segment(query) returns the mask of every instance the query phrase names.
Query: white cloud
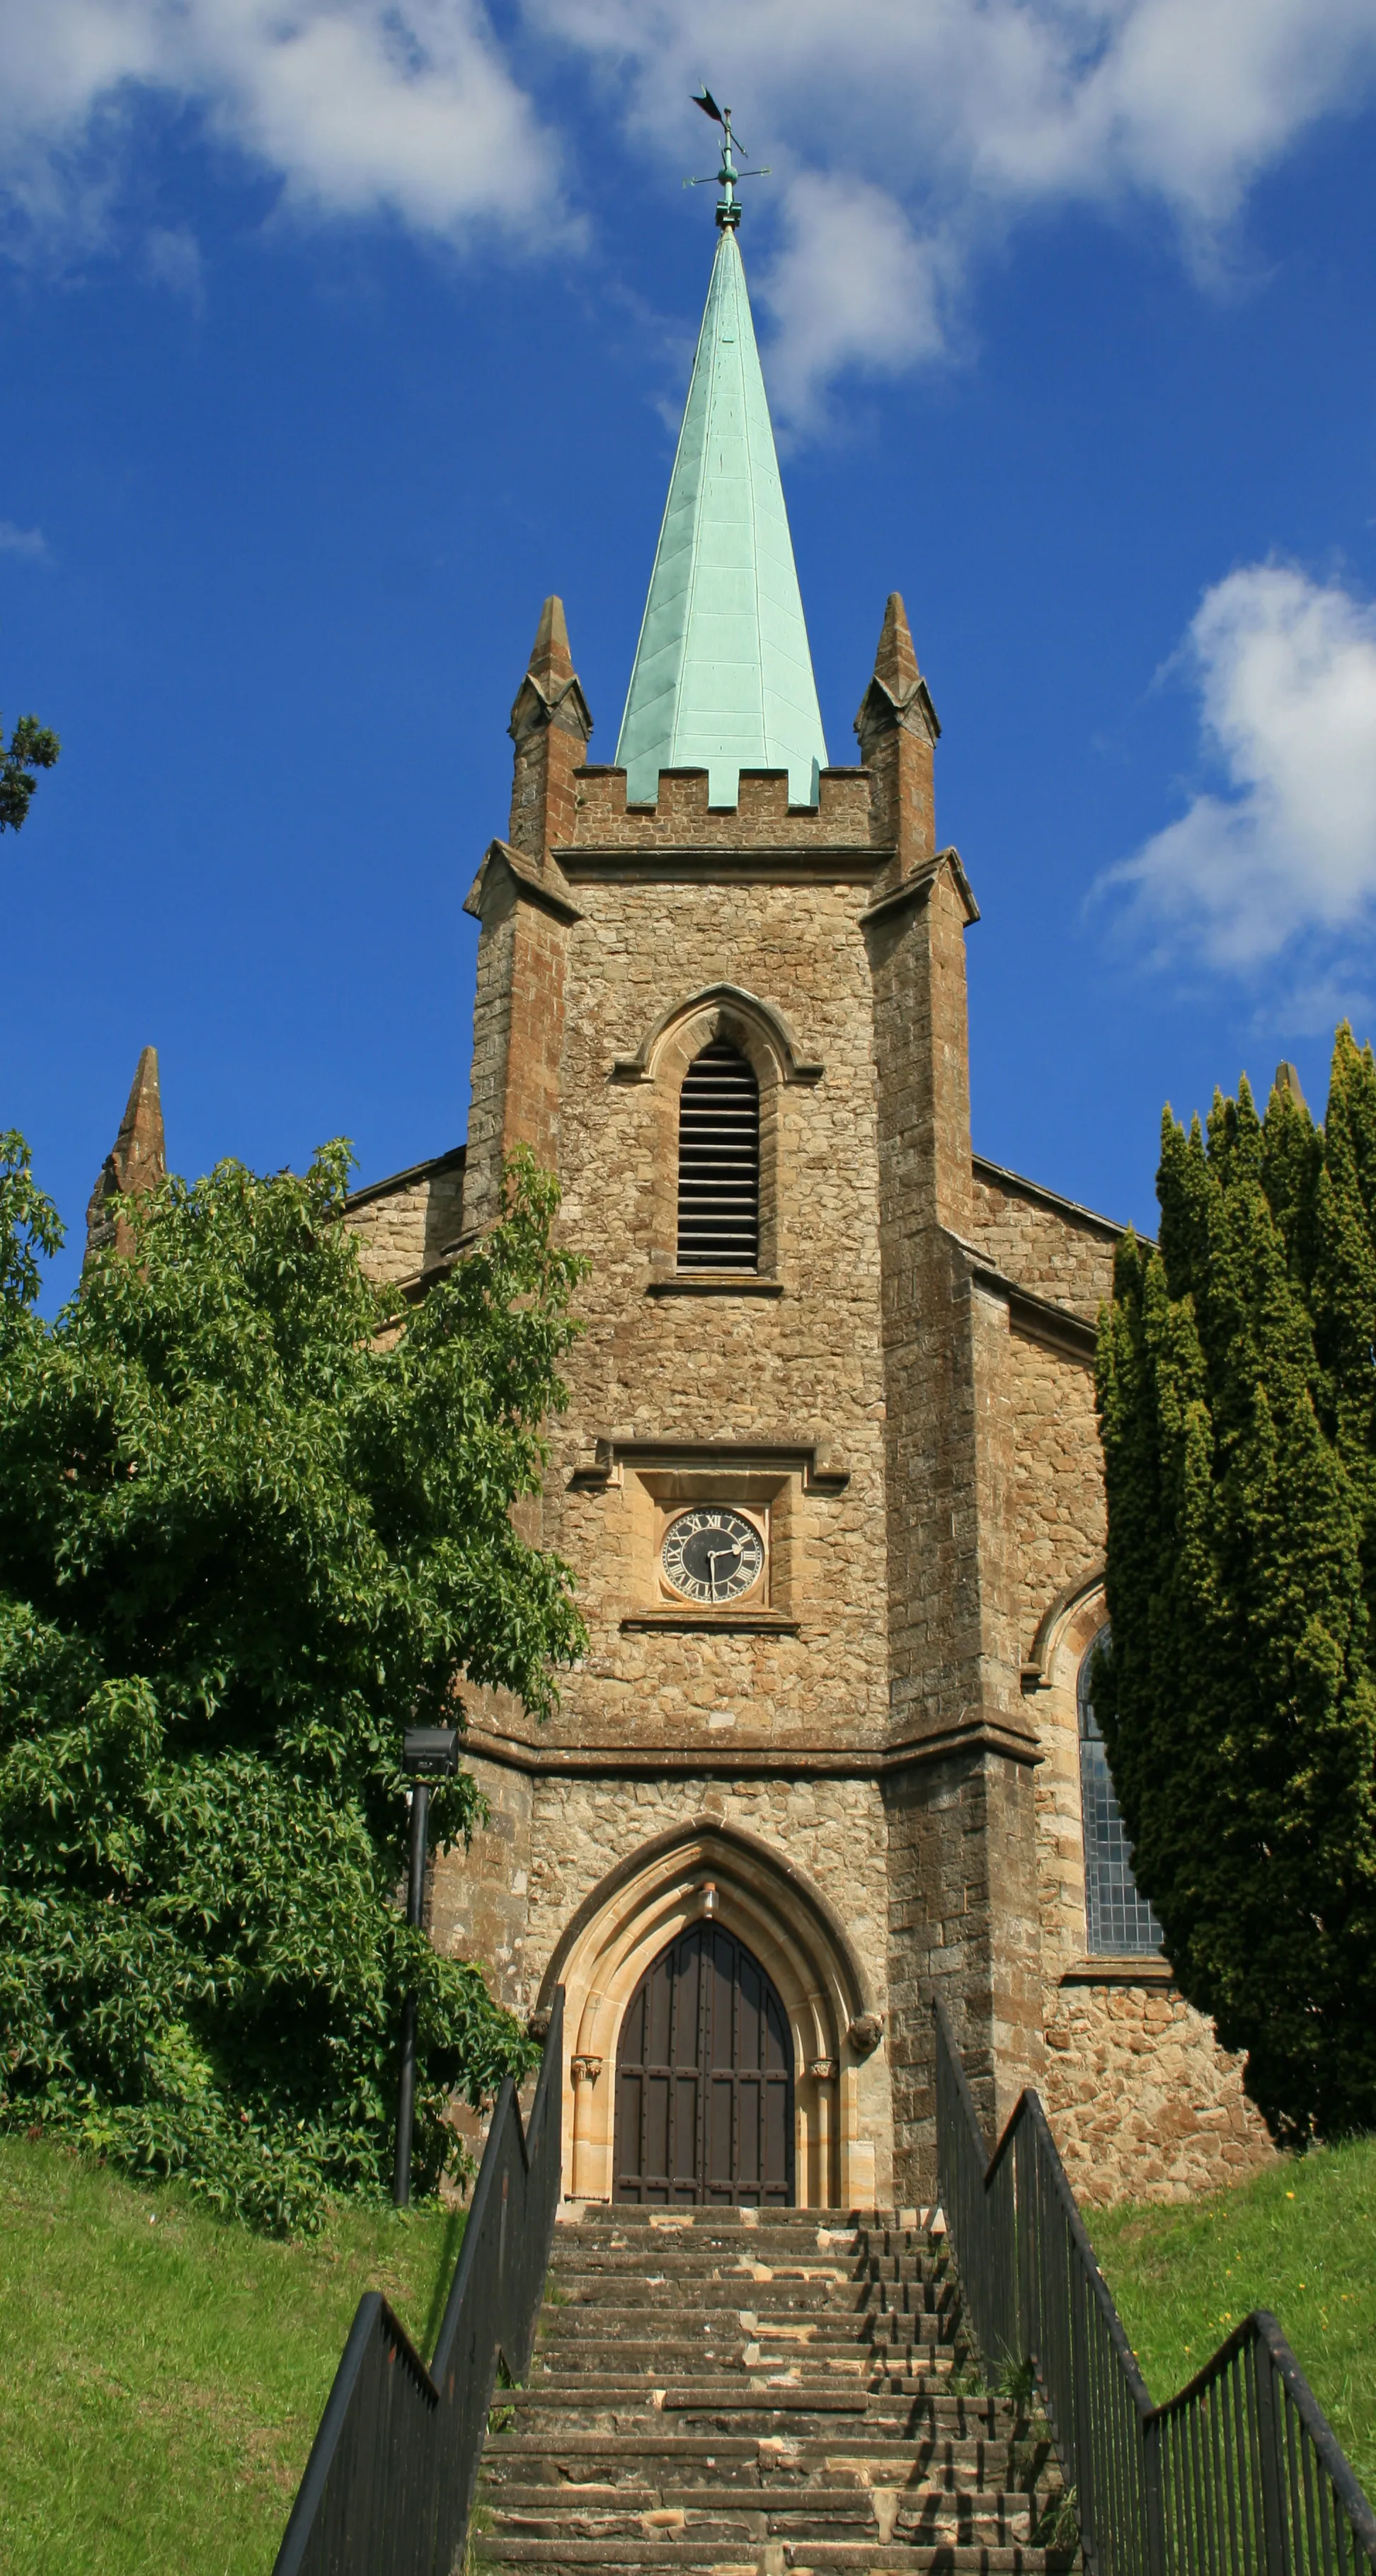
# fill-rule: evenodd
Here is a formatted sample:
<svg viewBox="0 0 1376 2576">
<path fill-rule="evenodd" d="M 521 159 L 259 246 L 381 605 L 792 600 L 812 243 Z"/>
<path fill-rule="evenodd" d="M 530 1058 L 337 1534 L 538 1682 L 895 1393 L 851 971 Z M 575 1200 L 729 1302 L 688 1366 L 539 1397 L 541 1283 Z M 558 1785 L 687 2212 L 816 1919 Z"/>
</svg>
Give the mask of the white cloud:
<svg viewBox="0 0 1376 2576">
<path fill-rule="evenodd" d="M 40 528 L 23 529 L 9 519 L 0 520 L 0 553 L 36 560 L 44 557 L 47 552 L 47 543 Z"/>
<path fill-rule="evenodd" d="M 793 153 L 883 179 L 901 198 L 956 187 L 1005 200 L 1103 196 L 1137 185 L 1199 219 L 1230 214 L 1253 176 L 1319 112 L 1346 101 L 1376 52 L 1376 13 L 1371 0 L 851 0 L 759 0 L 746 12 L 733 0 L 699 0 L 690 17 L 677 0 L 527 0 L 553 37 L 562 34 L 632 77 L 634 115 L 658 137 L 681 134 L 683 88 L 708 64 L 717 96 L 736 99 L 752 148 L 786 137 Z"/>
<path fill-rule="evenodd" d="M 154 227 L 148 234 L 145 244 L 145 265 L 150 278 L 187 302 L 199 313 L 204 303 L 204 267 L 199 244 L 194 234 L 183 228 Z"/>
<path fill-rule="evenodd" d="M 850 365 L 888 371 L 938 354 L 965 266 L 1031 210 L 1048 204 L 1153 202 L 1168 208 L 1195 260 L 1215 249 L 1252 183 L 1323 113 L 1359 106 L 1376 78 L 1376 0 L 849 0 L 700 1 L 690 13 L 676 0 L 525 0 L 549 35 L 595 56 L 643 142 L 659 159 L 684 153 L 683 97 L 705 67 L 717 97 L 736 103 L 749 146 L 778 170 L 785 249 L 762 287 L 780 328 L 771 377 L 785 403 L 806 416 L 828 376 Z"/>
<path fill-rule="evenodd" d="M 202 112 L 216 137 L 242 150 L 281 179 L 289 202 L 328 216 L 391 214 L 419 231 L 450 236 L 481 223 L 521 234 L 550 221 L 558 199 L 558 153 L 505 60 L 480 0 L 41 0 L 0 0 L 0 166 L 12 210 L 40 231 L 98 231 L 119 154 L 121 117 L 136 92 L 151 91 Z"/>
<path fill-rule="evenodd" d="M 1376 611 L 1337 585 L 1322 586 L 1291 567 L 1270 563 L 1237 570 L 1204 595 L 1180 656 L 1199 692 L 1203 748 L 1221 769 L 1225 792 L 1197 793 L 1186 812 L 1102 881 L 1129 890 L 1129 924 L 1152 942 L 1158 960 L 1181 957 L 1240 972 L 1255 971 L 1298 943 L 1307 959 L 1336 935 L 1370 925 L 1376 908 Z"/>
<path fill-rule="evenodd" d="M 759 280 L 759 293 L 777 332 L 770 369 L 772 394 L 782 415 L 804 425 L 817 415 L 823 389 L 848 366 L 876 374 L 898 374 L 917 359 L 936 356 L 945 346 L 944 301 L 959 264 L 940 239 L 919 239 L 901 208 L 883 190 L 859 180 L 804 171 L 786 185 L 783 204 L 783 247 Z"/>
<path fill-rule="evenodd" d="M 559 216 L 559 151 L 532 100 L 535 83 L 590 65 L 606 106 L 663 172 L 709 144 L 705 127 L 688 143 L 688 93 L 705 67 L 718 94 L 737 100 L 748 143 L 776 167 L 781 246 L 760 283 L 778 329 L 773 377 L 786 404 L 805 418 L 832 375 L 849 367 L 890 372 L 938 354 L 967 262 L 1033 208 L 1066 202 L 1165 205 L 1196 256 L 1229 225 L 1252 183 L 1322 115 L 1361 104 L 1376 72 L 1376 0 L 848 0 L 695 0 L 503 0 L 391 0 L 0 0 L 0 178 L 20 219 L 42 238 L 58 227 L 99 238 L 119 178 L 130 101 L 151 90 L 200 113 L 210 131 L 279 177 L 287 201 L 307 215 L 392 216 L 420 232 L 454 238 L 494 224 L 519 241 L 542 242 Z"/>
</svg>

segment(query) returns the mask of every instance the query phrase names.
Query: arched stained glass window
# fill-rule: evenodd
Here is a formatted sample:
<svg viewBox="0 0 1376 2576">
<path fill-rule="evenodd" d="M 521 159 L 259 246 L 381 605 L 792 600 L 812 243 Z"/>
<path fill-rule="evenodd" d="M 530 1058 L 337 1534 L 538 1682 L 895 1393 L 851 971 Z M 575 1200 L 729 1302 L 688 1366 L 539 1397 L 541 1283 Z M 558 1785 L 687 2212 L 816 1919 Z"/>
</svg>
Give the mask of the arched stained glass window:
<svg viewBox="0 0 1376 2576">
<path fill-rule="evenodd" d="M 1078 1682 L 1079 1739 L 1088 1952 L 1119 1955 L 1160 1951 L 1163 1932 L 1148 1903 L 1138 1892 L 1132 1870 L 1131 1854 L 1092 1700 L 1095 1656 L 1109 1642 L 1109 1629 L 1100 1629 L 1081 1661 Z"/>
</svg>

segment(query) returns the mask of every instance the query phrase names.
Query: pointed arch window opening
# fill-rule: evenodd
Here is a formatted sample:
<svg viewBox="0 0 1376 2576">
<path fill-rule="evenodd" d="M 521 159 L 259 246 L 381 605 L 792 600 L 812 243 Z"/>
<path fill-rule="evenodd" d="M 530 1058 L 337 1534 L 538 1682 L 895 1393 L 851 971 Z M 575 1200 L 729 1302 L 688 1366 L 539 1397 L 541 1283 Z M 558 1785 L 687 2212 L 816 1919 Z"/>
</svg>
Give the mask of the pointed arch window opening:
<svg viewBox="0 0 1376 2576">
<path fill-rule="evenodd" d="M 758 1081 L 746 1057 L 728 1041 L 716 1038 L 701 1050 L 684 1073 L 679 1108 L 677 1264 L 680 1271 L 757 1273 L 760 1237 L 760 1109 Z"/>
<path fill-rule="evenodd" d="M 1081 1661 L 1077 1685 L 1080 1769 L 1086 1900 L 1086 1941 L 1088 1954 L 1121 1956 L 1161 1952 L 1164 1933 L 1148 1901 L 1138 1892 L 1131 1864 L 1131 1845 L 1127 1837 L 1093 1703 L 1094 1666 L 1097 1654 L 1110 1643 L 1110 1630 L 1105 1626 L 1094 1636 Z"/>
</svg>

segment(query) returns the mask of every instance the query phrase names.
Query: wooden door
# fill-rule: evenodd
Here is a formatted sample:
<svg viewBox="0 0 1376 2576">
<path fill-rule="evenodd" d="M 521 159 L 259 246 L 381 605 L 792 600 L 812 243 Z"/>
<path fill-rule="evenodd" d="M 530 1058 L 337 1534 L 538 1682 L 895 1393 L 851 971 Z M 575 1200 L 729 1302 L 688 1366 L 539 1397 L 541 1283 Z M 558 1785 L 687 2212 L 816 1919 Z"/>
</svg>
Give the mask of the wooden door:
<svg viewBox="0 0 1376 2576">
<path fill-rule="evenodd" d="M 751 1952 L 722 1928 L 705 1922 L 676 1938 L 644 1974 L 625 2013 L 618 2045 L 614 2198 L 646 2204 L 792 2205 L 794 2201 L 794 2094 L 792 2038 L 780 1996 Z"/>
</svg>

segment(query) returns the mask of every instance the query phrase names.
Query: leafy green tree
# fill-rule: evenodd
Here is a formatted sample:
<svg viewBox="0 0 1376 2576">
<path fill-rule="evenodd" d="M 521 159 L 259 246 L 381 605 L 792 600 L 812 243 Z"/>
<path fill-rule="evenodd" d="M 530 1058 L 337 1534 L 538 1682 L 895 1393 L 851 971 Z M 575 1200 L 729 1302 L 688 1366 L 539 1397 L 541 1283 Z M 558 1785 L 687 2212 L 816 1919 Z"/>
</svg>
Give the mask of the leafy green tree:
<svg viewBox="0 0 1376 2576">
<path fill-rule="evenodd" d="M 30 1147 L 16 1130 L 0 1132 L 0 1336 L 36 1298 L 41 1284 L 40 1258 L 50 1258 L 61 1246 L 65 1232 L 54 1208 L 32 1178 Z"/>
<path fill-rule="evenodd" d="M 61 752 L 57 734 L 40 726 L 32 715 L 18 719 L 7 746 L 0 726 L 0 832 L 20 829 L 26 817 L 36 784 L 36 770 L 53 768 Z"/>
<path fill-rule="evenodd" d="M 540 1487 L 543 1416 L 560 1405 L 577 1262 L 551 1244 L 556 1187 L 523 1156 L 509 1172 L 502 1221 L 411 1313 L 367 1281 L 342 1212 L 351 1157 L 342 1143 L 323 1148 L 304 1177 L 257 1178 L 234 1161 L 125 1205 L 131 1249 L 89 1261 L 79 1294 L 50 1325 L 36 1313 L 37 1258 L 61 1231 L 12 1136 L 0 1164 L 0 2120 L 71 2136 L 136 2169 L 185 2176 L 217 2205 L 268 2227 L 311 2225 L 328 2193 L 379 2188 L 390 2167 L 401 1999 L 419 1996 L 417 2179 L 423 2189 L 458 2152 L 444 2109 L 455 2088 L 476 2105 L 538 2054 L 472 1966 L 440 1958 L 402 1916 L 406 1815 L 399 1740 L 406 1724 L 451 1720 L 460 1679 L 511 1689 L 536 1713 L 553 1704 L 552 1669 L 582 1644 L 566 1568 L 520 1536 L 511 1506 Z M 471 1774 L 435 1788 L 431 1834 L 447 1847 L 480 1811 Z"/>
<path fill-rule="evenodd" d="M 1099 1335 L 1098 1392 L 1108 1491 L 1107 1591 L 1113 1638 L 1095 1692 L 1141 1888 L 1156 1909 L 1181 1991 L 1216 2021 L 1225 2046 L 1247 2051 L 1246 2086 L 1282 2143 L 1376 2126 L 1376 1065 L 1344 1025 L 1336 1037 L 1327 1123 L 1320 1131 L 1290 1088 L 1277 1087 L 1261 1121 L 1245 1081 L 1187 1134 L 1166 1111 L 1162 1135 L 1159 1250 L 1125 1237 Z"/>
</svg>

